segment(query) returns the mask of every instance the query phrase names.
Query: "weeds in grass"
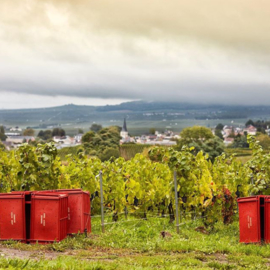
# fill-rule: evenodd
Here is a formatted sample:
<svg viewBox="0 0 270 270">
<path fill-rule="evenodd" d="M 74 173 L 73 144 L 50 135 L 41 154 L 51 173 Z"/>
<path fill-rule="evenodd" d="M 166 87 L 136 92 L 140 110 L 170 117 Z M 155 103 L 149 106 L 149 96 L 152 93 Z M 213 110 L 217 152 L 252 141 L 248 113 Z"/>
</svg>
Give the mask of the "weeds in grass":
<svg viewBox="0 0 270 270">
<path fill-rule="evenodd" d="M 0 268 L 19 269 L 64 269 L 178 269 L 264 269 L 270 262 L 270 245 L 245 245 L 239 243 L 239 230 L 237 221 L 229 225 L 225 225 L 221 223 L 217 223 L 212 233 L 208 235 L 195 231 L 196 227 L 201 226 L 200 220 L 181 226 L 179 236 L 175 231 L 175 226 L 169 223 L 167 219 L 152 218 L 146 221 L 142 221 L 134 220 L 134 222 L 120 223 L 111 224 L 106 226 L 106 232 L 102 235 L 99 221 L 94 220 L 92 225 L 93 231 L 86 239 L 84 235 L 77 235 L 73 237 L 69 237 L 60 243 L 54 243 L 46 245 L 29 245 L 12 241 L 7 241 L 0 244 L 4 248 L 14 248 L 22 251 L 31 252 L 29 256 L 30 260 L 24 260 L 5 258 L 0 258 Z M 54 252 L 59 257 L 51 260 L 45 259 L 43 252 L 48 253 Z M 168 232 L 171 237 L 165 238 L 160 235 L 162 231 Z M 38 262 L 35 257 L 40 259 Z"/>
</svg>

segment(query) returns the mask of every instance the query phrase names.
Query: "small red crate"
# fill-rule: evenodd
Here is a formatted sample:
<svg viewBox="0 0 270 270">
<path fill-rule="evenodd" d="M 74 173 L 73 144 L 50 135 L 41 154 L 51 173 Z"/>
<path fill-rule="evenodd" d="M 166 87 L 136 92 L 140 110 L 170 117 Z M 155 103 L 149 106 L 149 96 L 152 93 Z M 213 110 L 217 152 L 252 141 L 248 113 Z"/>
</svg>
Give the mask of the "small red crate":
<svg viewBox="0 0 270 270">
<path fill-rule="evenodd" d="M 12 194 L 24 194 L 25 198 L 25 220 L 26 238 L 26 242 L 28 242 L 28 240 L 30 237 L 30 225 L 31 207 L 31 195 L 33 191 L 12 191 Z"/>
<path fill-rule="evenodd" d="M 264 239 L 265 243 L 270 243 L 270 196 L 266 196 L 264 200 Z"/>
<path fill-rule="evenodd" d="M 25 192 L 19 192 L 16 194 L 8 193 L 4 193 L 0 194 L 0 240 L 16 240 L 26 242 L 26 238 L 25 209 Z"/>
<path fill-rule="evenodd" d="M 60 189 L 56 190 L 46 191 L 41 191 L 41 193 L 46 192 L 56 192 L 62 194 L 67 194 L 69 195 L 68 200 L 68 206 L 69 204 L 68 211 L 68 234 L 82 233 L 86 231 L 88 233 L 92 232 L 91 231 L 91 226 L 90 203 L 90 193 L 82 190 L 80 189 Z"/>
<path fill-rule="evenodd" d="M 255 196 L 243 198 L 238 198 L 239 216 L 240 241 L 240 242 L 245 243 L 260 243 L 264 238 L 264 196 L 263 195 L 259 196 Z"/>
<path fill-rule="evenodd" d="M 38 242 L 43 243 L 54 242 L 58 242 L 64 239 L 67 235 L 68 206 L 68 194 L 50 193 L 32 193 L 31 215 L 31 219 L 30 242 L 33 243 Z"/>
<path fill-rule="evenodd" d="M 78 190 L 59 189 L 61 190 L 54 190 L 61 193 L 63 192 L 68 194 L 69 196 L 68 201 L 69 199 L 69 208 L 68 229 L 68 234 L 78 233 L 82 233 L 86 231 L 89 233 L 91 232 L 91 225 L 90 204 L 90 193 L 88 192 L 77 189 Z"/>
</svg>

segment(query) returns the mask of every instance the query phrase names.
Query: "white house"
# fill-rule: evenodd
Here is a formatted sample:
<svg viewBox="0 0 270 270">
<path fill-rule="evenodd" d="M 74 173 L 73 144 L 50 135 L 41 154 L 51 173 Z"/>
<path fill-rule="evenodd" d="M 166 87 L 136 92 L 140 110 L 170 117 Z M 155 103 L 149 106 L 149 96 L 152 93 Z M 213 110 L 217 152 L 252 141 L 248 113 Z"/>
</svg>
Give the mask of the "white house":
<svg viewBox="0 0 270 270">
<path fill-rule="evenodd" d="M 75 143 L 81 143 L 82 138 L 83 134 L 78 134 L 74 137 Z"/>
<path fill-rule="evenodd" d="M 254 135 L 256 135 L 257 131 L 257 128 L 251 125 L 250 125 L 246 128 L 242 130 L 245 132 L 247 132 L 247 134 Z"/>
<path fill-rule="evenodd" d="M 22 144 L 24 142 L 35 141 L 35 138 L 32 136 L 7 136 L 6 141 L 6 142 L 10 142 L 14 144 Z"/>
<path fill-rule="evenodd" d="M 225 146 L 227 146 L 233 143 L 234 142 L 234 138 L 232 138 L 226 137 L 225 139 L 224 137 L 224 142 Z"/>
<path fill-rule="evenodd" d="M 61 144 L 73 144 L 74 142 L 73 138 L 72 138 L 69 136 L 61 136 L 63 137 L 58 136 L 54 136 L 53 139 L 54 142 Z"/>
</svg>

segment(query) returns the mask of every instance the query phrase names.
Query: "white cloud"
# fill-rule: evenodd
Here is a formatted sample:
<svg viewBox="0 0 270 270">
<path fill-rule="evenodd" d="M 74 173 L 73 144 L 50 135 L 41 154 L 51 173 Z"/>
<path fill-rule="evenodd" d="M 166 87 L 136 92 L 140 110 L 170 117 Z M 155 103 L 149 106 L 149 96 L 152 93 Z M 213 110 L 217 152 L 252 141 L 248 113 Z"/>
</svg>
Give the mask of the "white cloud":
<svg viewBox="0 0 270 270">
<path fill-rule="evenodd" d="M 7 109 L 36 108 L 50 107 L 59 106 L 66 104 L 87 105 L 99 106 L 102 105 L 113 105 L 129 101 L 125 99 L 109 99 L 87 98 L 73 97 L 71 98 L 67 96 L 51 96 L 33 95 L 22 93 L 13 93 L 2 91 L 0 94 L 0 110 Z"/>
</svg>

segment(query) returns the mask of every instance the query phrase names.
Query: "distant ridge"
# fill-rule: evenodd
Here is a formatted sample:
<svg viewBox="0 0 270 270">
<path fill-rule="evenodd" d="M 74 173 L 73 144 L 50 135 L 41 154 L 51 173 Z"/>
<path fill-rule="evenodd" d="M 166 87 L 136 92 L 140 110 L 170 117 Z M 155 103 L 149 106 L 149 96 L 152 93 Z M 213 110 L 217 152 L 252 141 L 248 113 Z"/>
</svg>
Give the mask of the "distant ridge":
<svg viewBox="0 0 270 270">
<path fill-rule="evenodd" d="M 212 104 L 208 105 L 204 104 L 194 104 L 175 102 L 135 101 L 122 103 L 118 105 L 95 106 L 68 104 L 62 106 L 43 108 L 16 109 L 0 110 L 0 125 L 20 125 L 24 126 L 45 127 L 54 124 L 65 124 L 74 125 L 82 123 L 104 123 L 115 123 L 115 121 L 122 121 L 126 116 L 128 122 L 133 121 L 171 121 L 189 119 L 205 120 L 214 119 L 233 119 L 245 119 L 247 118 L 262 119 L 270 118 L 270 106 L 250 106 L 224 105 Z"/>
<path fill-rule="evenodd" d="M 72 110 L 89 109 L 93 109 L 98 112 L 119 111 L 125 110 L 132 111 L 140 111 L 163 110 L 189 110 L 196 109 L 194 110 L 203 109 L 218 109 L 222 110 L 225 109 L 244 110 L 248 109 L 249 110 L 262 110 L 269 109 L 270 106 L 253 106 L 241 105 L 207 104 L 194 103 L 174 102 L 167 102 L 145 101 L 132 101 L 114 105 L 97 105 L 99 106 L 91 105 L 87 105 L 65 104 L 60 106 L 48 107 L 33 108 L 13 109 L 0 109 L 0 112 L 7 111 L 22 111 L 45 110 L 64 110 L 68 109 Z"/>
</svg>

